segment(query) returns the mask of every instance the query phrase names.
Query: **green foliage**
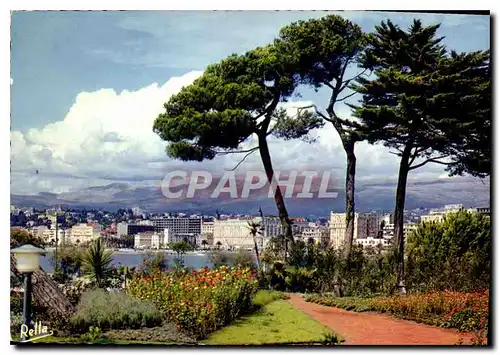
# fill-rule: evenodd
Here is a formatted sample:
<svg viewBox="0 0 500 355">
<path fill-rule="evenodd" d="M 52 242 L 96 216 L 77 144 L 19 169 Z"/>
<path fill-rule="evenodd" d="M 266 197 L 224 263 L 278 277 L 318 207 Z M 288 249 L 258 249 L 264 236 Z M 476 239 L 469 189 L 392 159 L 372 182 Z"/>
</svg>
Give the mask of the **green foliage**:
<svg viewBox="0 0 500 355">
<path fill-rule="evenodd" d="M 397 149 L 402 153 L 406 147 L 409 154 L 405 158 L 406 162 L 410 158 L 410 169 L 417 168 L 429 162 L 441 161 L 440 158 L 448 157 L 452 159 L 453 164 L 448 164 L 452 173 L 468 172 L 477 175 L 489 175 L 489 152 L 477 150 L 489 144 L 491 95 L 490 86 L 489 51 L 457 54 L 453 52 L 448 53 L 437 35 L 438 25 L 424 27 L 418 19 L 405 31 L 394 25 L 389 20 L 376 27 L 376 32 L 369 37 L 369 45 L 361 62 L 364 67 L 373 69 L 376 76 L 371 80 L 360 77 L 352 88 L 363 95 L 360 106 L 354 106 L 354 116 L 360 119 L 369 142 L 383 142 L 386 146 Z M 477 168 L 475 172 L 469 155 L 488 161 L 475 164 Z M 417 158 L 425 158 L 424 162 L 416 162 Z"/>
<path fill-rule="evenodd" d="M 11 228 L 10 235 L 11 244 L 11 248 L 15 247 L 19 247 L 26 244 L 30 244 L 36 247 L 44 248 L 45 244 L 43 240 L 33 235 L 26 230 L 19 228 Z"/>
<path fill-rule="evenodd" d="M 151 327 L 161 324 L 162 318 L 158 310 L 152 303 L 135 299 L 128 296 L 124 293 L 119 291 L 108 292 L 100 289 L 85 292 L 78 305 L 76 313 L 71 319 L 71 324 L 75 331 L 82 332 L 86 332 L 91 326 L 98 327 L 103 330 L 110 329 L 123 329 L 130 328 Z"/>
<path fill-rule="evenodd" d="M 330 332 L 326 332 L 322 334 L 323 339 L 322 340 L 322 344 L 326 346 L 336 345 L 341 344 L 343 340 L 338 334 Z"/>
<path fill-rule="evenodd" d="M 82 265 L 82 259 L 83 249 L 80 247 L 66 245 L 58 250 L 57 258 L 58 266 L 54 271 L 53 278 L 57 281 L 63 283 L 71 279 L 71 277 L 79 272 Z M 53 254 L 51 258 L 51 262 L 54 267 L 56 262 L 55 258 L 55 254 Z"/>
<path fill-rule="evenodd" d="M 169 244 L 169 248 L 173 250 L 177 255 L 177 258 L 182 258 L 185 253 L 189 251 L 193 250 L 192 246 L 186 242 L 177 242 Z"/>
<path fill-rule="evenodd" d="M 254 259 L 252 254 L 249 252 L 245 250 L 239 250 L 234 256 L 234 260 L 233 265 L 238 265 L 244 267 L 255 267 Z"/>
<path fill-rule="evenodd" d="M 80 300 L 81 296 L 87 291 L 95 287 L 92 281 L 87 279 L 80 279 L 72 283 L 58 284 L 64 294 L 73 305 L 77 305 Z"/>
<path fill-rule="evenodd" d="M 104 244 L 100 237 L 99 239 L 94 240 L 86 252 L 83 253 L 82 260 L 82 268 L 85 276 L 94 281 L 98 287 L 105 287 L 112 274 L 112 270 L 111 266 L 113 255 L 111 251 L 106 251 Z"/>
<path fill-rule="evenodd" d="M 478 214 L 474 214 L 464 211 L 460 211 L 456 213 L 448 214 L 442 222 L 438 222 L 422 224 L 415 232 L 408 237 L 407 248 L 407 279 L 412 288 L 416 290 L 434 289 L 441 290 L 447 289 L 462 290 L 471 290 L 489 287 L 491 280 L 491 232 L 490 217 Z"/>
<path fill-rule="evenodd" d="M 265 276 L 267 284 L 274 289 L 298 292 L 331 292 L 341 290 L 345 296 L 354 295 L 387 294 L 393 292 L 395 282 L 393 273 L 395 262 L 394 252 L 390 250 L 384 250 L 380 249 L 363 251 L 362 246 L 353 246 L 348 259 L 343 250 L 336 250 L 330 247 L 325 248 L 312 244 L 308 244 L 298 240 L 290 250 L 290 254 L 287 264 L 278 261 L 270 264 Z"/>
<path fill-rule="evenodd" d="M 227 266 L 232 265 L 234 264 L 235 260 L 235 255 L 236 254 L 227 252 L 214 250 L 209 252 L 209 258 L 211 265 L 215 268 L 217 268 L 223 265 Z"/>
<path fill-rule="evenodd" d="M 94 343 L 98 341 L 106 340 L 106 339 L 101 330 L 99 327 L 95 327 L 91 326 L 89 329 L 89 331 L 81 336 L 82 340 L 87 343 Z"/>
<path fill-rule="evenodd" d="M 217 153 L 215 149 L 234 150 L 253 133 L 267 133 L 272 113 L 279 117 L 281 131 L 292 131 L 294 127 L 282 123 L 286 118 L 282 111 L 275 112 L 277 103 L 291 95 L 295 87 L 294 73 L 288 70 L 286 59 L 272 46 L 258 47 L 242 55 L 232 55 L 218 63 L 209 66 L 201 77 L 195 80 L 193 84 L 185 87 L 165 104 L 165 113 L 159 115 L 154 124 L 153 130 L 164 140 L 170 142 L 167 148 L 168 155 L 183 160 L 194 160 L 213 159 Z M 320 124 L 310 113 L 295 119 L 300 125 L 301 133 L 284 135 L 291 138 L 299 137 Z M 268 122 L 264 125 L 257 124 L 257 120 L 265 114 Z"/>
<path fill-rule="evenodd" d="M 156 270 L 167 270 L 167 265 L 165 261 L 165 252 L 154 252 L 148 251 L 142 258 L 139 268 L 140 273 L 149 274 Z M 128 275 L 131 276 L 131 274 Z"/>
<path fill-rule="evenodd" d="M 127 292 L 131 295 L 140 299 L 150 300 L 156 304 L 158 308 L 162 310 L 169 321 L 174 322 L 180 330 L 187 332 L 197 338 L 204 338 L 211 332 L 231 322 L 238 316 L 247 312 L 252 309 L 252 299 L 257 289 L 256 275 L 250 268 L 230 267 L 223 266 L 211 270 L 206 268 L 189 272 L 185 270 L 176 270 L 162 273 L 158 272 L 150 276 L 138 275 L 131 280 Z"/>
<path fill-rule="evenodd" d="M 278 291 L 260 290 L 259 290 L 255 295 L 252 301 L 253 305 L 259 308 L 264 306 L 274 301 L 279 300 L 284 300 L 289 298 L 287 295 L 283 293 Z"/>
</svg>

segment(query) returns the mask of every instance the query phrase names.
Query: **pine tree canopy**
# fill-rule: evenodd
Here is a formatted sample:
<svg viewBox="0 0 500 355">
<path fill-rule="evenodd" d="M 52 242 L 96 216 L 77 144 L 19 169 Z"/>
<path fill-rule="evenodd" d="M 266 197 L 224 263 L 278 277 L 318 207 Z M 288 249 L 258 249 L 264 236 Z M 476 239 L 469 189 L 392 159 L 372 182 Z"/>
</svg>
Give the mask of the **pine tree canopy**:
<svg viewBox="0 0 500 355">
<path fill-rule="evenodd" d="M 241 143 L 254 133 L 272 134 L 283 139 L 306 138 L 309 131 L 322 125 L 322 121 L 309 111 L 302 111 L 292 117 L 288 116 L 284 109 L 277 108 L 278 102 L 284 102 L 291 96 L 297 85 L 292 67 L 282 55 L 272 46 L 257 48 L 242 55 L 232 55 L 218 63 L 209 66 L 201 77 L 175 95 L 164 105 L 166 111 L 159 115 L 155 121 L 153 129 L 162 139 L 168 141 L 167 152 L 169 156 L 183 160 L 195 160 L 212 159 L 220 152 L 234 151 L 239 148 Z"/>
<path fill-rule="evenodd" d="M 388 21 L 376 27 L 375 33 L 370 35 L 368 48 L 362 60 L 363 66 L 373 69 L 376 77 L 372 79 L 360 77 L 352 87 L 363 95 L 359 105 L 350 105 L 354 110 L 354 115 L 361 120 L 366 138 L 372 143 L 379 142 L 402 153 L 405 148 L 411 149 L 410 169 L 414 169 L 431 162 L 446 164 L 450 174 L 461 174 L 466 172 L 478 176 L 490 175 L 491 88 L 490 53 L 486 51 L 463 53 L 448 52 L 440 43 L 442 39 L 435 36 L 439 25 L 424 27 L 416 20 L 406 32 Z M 423 162 L 415 162 L 419 158 L 424 158 Z"/>
<path fill-rule="evenodd" d="M 327 87 L 332 90 L 329 102 L 325 103 L 324 108 L 330 117 L 322 116 L 327 121 L 332 122 L 343 139 L 361 140 L 356 131 L 358 125 L 355 121 L 340 117 L 334 111 L 334 105 L 351 97 L 356 93 L 350 92 L 349 86 L 355 77 L 364 75 L 367 70 L 360 69 L 358 74 L 348 78 L 346 72 L 349 67 L 357 67 L 357 63 L 366 43 L 366 36 L 358 25 L 354 24 L 348 20 L 336 15 L 330 15 L 317 19 L 312 19 L 305 21 L 298 21 L 282 28 L 274 44 L 279 50 L 281 54 L 288 56 L 288 61 L 294 65 L 300 83 L 313 87 L 316 91 L 322 87 Z"/>
</svg>

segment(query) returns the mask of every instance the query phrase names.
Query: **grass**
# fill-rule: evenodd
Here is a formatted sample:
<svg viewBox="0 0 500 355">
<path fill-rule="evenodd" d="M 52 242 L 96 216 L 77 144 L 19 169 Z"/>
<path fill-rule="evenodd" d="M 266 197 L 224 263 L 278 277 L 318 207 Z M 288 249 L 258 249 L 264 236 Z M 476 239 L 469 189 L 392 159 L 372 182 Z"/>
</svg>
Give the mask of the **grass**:
<svg viewBox="0 0 500 355">
<path fill-rule="evenodd" d="M 277 291 L 259 290 L 254 297 L 252 301 L 253 304 L 258 307 L 262 307 L 274 301 L 282 299 L 282 300 L 290 298 L 288 296 L 281 292 Z"/>
<path fill-rule="evenodd" d="M 374 303 L 374 298 L 347 297 L 332 297 L 327 295 L 323 296 L 316 294 L 306 295 L 305 300 L 308 302 L 315 303 L 331 307 L 335 307 L 344 309 L 350 311 L 361 312 L 378 311 L 378 310 Z"/>
<path fill-rule="evenodd" d="M 330 329 L 312 319 L 304 313 L 296 309 L 290 304 L 283 300 L 276 300 L 266 305 L 254 314 L 243 317 L 224 328 L 211 334 L 203 343 L 207 345 L 260 345 L 302 343 L 319 343 L 328 342 L 329 344 L 339 342 L 340 337 L 336 335 L 332 335 Z M 267 299 L 269 296 L 259 296 Z"/>
</svg>

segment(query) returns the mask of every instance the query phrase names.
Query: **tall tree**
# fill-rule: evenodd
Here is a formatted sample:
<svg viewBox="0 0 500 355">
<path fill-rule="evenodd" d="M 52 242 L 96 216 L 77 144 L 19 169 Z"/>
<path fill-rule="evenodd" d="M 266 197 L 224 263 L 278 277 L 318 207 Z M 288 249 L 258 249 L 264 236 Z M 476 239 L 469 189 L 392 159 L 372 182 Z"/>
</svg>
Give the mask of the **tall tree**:
<svg viewBox="0 0 500 355">
<path fill-rule="evenodd" d="M 318 19 L 295 22 L 281 29 L 279 37 L 275 42 L 281 52 L 290 56 L 291 60 L 295 59 L 296 70 L 300 77 L 300 82 L 313 87 L 317 90 L 326 88 L 330 93 L 325 112 L 320 111 L 319 105 L 313 105 L 318 115 L 326 121 L 331 123 L 340 137 L 346 156 L 346 167 L 345 188 L 346 194 L 345 209 L 346 219 L 345 242 L 345 252 L 348 257 L 353 243 L 354 231 L 356 155 L 354 151 L 355 143 L 363 140 L 359 127 L 359 123 L 340 116 L 335 106 L 353 96 L 357 92 L 351 92 L 349 87 L 351 82 L 357 78 L 366 74 L 367 68 L 359 70 L 357 74 L 351 75 L 346 74 L 355 68 L 366 43 L 365 36 L 359 26 L 337 15 L 329 15 Z"/>
<path fill-rule="evenodd" d="M 275 189 L 274 196 L 281 222 L 285 229 L 285 240 L 293 242 L 292 231 L 284 199 L 279 186 L 275 182 L 274 171 L 268 146 L 267 137 L 271 135 L 285 139 L 301 138 L 307 141 L 309 130 L 322 126 L 322 121 L 309 111 L 302 111 L 293 117 L 288 116 L 285 110 L 277 108 L 279 103 L 287 100 L 293 92 L 297 84 L 285 57 L 278 52 L 274 46 L 258 47 L 242 55 L 232 55 L 218 63 L 208 67 L 202 76 L 173 96 L 165 105 L 165 113 L 159 115 L 154 124 L 153 130 L 164 140 L 169 142 L 166 150 L 168 155 L 178 159 L 200 161 L 214 158 L 217 154 L 247 153 L 242 161 L 255 151 L 259 151 L 269 184 Z M 241 145 L 253 135 L 257 135 L 258 145 L 248 149 L 242 149 Z"/>
<path fill-rule="evenodd" d="M 488 131 L 483 126 L 489 126 L 490 101 L 487 94 L 490 85 L 489 52 L 477 52 L 464 54 L 448 53 L 441 43 L 442 39 L 436 36 L 439 24 L 425 27 L 416 19 L 406 32 L 388 21 L 382 23 L 369 38 L 369 45 L 362 59 L 363 67 L 374 69 L 375 79 L 358 78 L 354 89 L 363 95 L 360 106 L 353 106 L 355 116 L 362 120 L 364 133 L 370 143 L 380 142 L 397 152 L 392 152 L 400 157 L 400 162 L 395 204 L 395 236 L 398 247 L 397 285 L 400 293 L 405 293 L 404 276 L 404 249 L 403 218 L 408 172 L 431 162 L 446 165 L 451 174 L 475 171 L 475 166 L 469 162 L 477 153 L 476 148 L 479 135 Z M 488 164 L 481 164 L 481 168 L 487 170 Z"/>
</svg>

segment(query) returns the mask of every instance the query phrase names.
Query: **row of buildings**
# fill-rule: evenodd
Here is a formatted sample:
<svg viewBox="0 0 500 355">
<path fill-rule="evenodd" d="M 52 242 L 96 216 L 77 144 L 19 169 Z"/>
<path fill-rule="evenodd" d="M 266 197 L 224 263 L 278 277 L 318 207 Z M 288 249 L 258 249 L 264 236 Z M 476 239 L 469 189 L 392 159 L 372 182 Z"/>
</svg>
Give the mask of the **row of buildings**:
<svg viewBox="0 0 500 355">
<path fill-rule="evenodd" d="M 192 245 L 205 246 L 215 246 L 225 249 L 250 249 L 254 247 L 249 225 L 253 222 L 260 224 L 261 230 L 257 237 L 258 246 L 262 249 L 270 238 L 284 235 L 284 230 L 278 217 L 254 217 L 250 216 L 230 217 L 221 217 L 208 220 L 198 216 L 189 216 L 178 217 L 163 216 L 131 223 L 121 222 L 113 227 L 118 238 L 128 235 L 134 236 L 134 247 L 141 249 L 155 249 L 162 248 L 173 242 L 184 241 Z M 326 226 L 300 218 L 293 219 L 292 227 L 295 238 L 311 243 L 331 245 L 335 248 L 340 248 L 345 242 L 345 237 L 346 222 L 345 213 L 337 213 L 331 212 Z M 394 223 L 392 215 L 381 215 L 377 213 L 354 213 L 354 243 L 363 246 L 389 245 L 393 237 Z M 49 243 L 54 243 L 57 239 L 60 244 L 76 244 L 88 242 L 105 234 L 98 223 L 81 223 L 65 230 L 43 226 L 36 227 L 31 231 L 36 235 Z M 449 213 L 465 209 L 461 205 L 447 205 L 440 209 L 431 210 L 428 215 L 422 215 L 420 219 L 424 223 L 440 221 Z M 419 227 L 418 223 L 404 223 L 404 237 Z M 469 212 L 489 214 L 489 208 L 468 209 Z"/>
<path fill-rule="evenodd" d="M 67 229 L 56 228 L 55 223 L 48 227 L 44 225 L 31 228 L 32 233 L 46 242 L 52 244 L 57 242 L 60 244 L 81 244 L 89 242 L 101 236 L 102 232 L 100 224 L 96 223 L 81 223 L 76 225 L 71 228 Z"/>
</svg>

